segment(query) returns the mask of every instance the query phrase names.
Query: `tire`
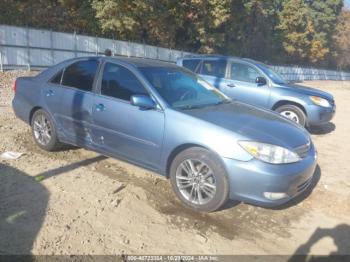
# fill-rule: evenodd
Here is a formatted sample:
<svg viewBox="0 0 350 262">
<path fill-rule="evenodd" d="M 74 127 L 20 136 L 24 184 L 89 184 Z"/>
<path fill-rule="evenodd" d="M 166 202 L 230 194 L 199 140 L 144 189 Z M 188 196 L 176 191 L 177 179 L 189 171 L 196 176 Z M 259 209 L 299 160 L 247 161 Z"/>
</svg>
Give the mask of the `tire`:
<svg viewBox="0 0 350 262">
<path fill-rule="evenodd" d="M 306 116 L 302 109 L 297 106 L 293 105 L 287 105 L 289 104 L 278 107 L 275 111 L 284 116 L 304 127 L 306 126 Z"/>
<path fill-rule="evenodd" d="M 170 167 L 170 179 L 173 190 L 184 206 L 202 212 L 211 212 L 216 210 L 223 206 L 228 199 L 229 193 L 229 183 L 225 169 L 216 155 L 206 149 L 198 147 L 193 147 L 180 152 L 173 160 Z M 193 167 L 197 174 L 193 175 L 190 170 L 193 170 Z M 192 184 L 197 183 L 197 187 Z"/>
<path fill-rule="evenodd" d="M 53 120 L 47 112 L 41 109 L 35 111 L 31 120 L 32 133 L 34 140 L 39 147 L 44 150 L 49 151 L 57 151 L 63 148 L 63 144 L 59 142 Z"/>
</svg>

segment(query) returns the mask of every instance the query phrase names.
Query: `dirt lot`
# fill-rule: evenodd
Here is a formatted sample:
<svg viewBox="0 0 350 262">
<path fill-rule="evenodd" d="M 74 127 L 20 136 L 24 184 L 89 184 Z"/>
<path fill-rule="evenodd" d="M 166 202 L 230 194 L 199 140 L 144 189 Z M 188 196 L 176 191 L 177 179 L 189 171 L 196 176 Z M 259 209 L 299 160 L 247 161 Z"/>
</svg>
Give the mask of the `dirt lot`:
<svg viewBox="0 0 350 262">
<path fill-rule="evenodd" d="M 291 254 L 299 253 L 326 254 L 350 254 L 350 124 L 349 120 L 350 110 L 350 82 L 307 82 L 303 84 L 322 88 L 332 93 L 335 97 L 337 105 L 337 113 L 332 123 L 320 129 L 314 130 L 312 136 L 319 153 L 319 165 L 315 174 L 317 178 L 312 192 L 304 195 L 292 203 L 279 209 L 266 209 L 241 203 L 237 204 L 229 203 L 224 210 L 210 214 L 195 213 L 183 208 L 179 203 L 172 192 L 168 181 L 157 175 L 120 161 L 104 157 L 82 149 L 75 149 L 54 153 L 49 153 L 39 150 L 33 143 L 29 127 L 15 118 L 10 105 L 12 94 L 11 86 L 15 76 L 26 74 L 25 72 L 0 73 L 0 152 L 13 151 L 24 153 L 18 160 L 0 160 L 0 254 L 26 253 L 41 254 L 192 254 Z"/>
</svg>

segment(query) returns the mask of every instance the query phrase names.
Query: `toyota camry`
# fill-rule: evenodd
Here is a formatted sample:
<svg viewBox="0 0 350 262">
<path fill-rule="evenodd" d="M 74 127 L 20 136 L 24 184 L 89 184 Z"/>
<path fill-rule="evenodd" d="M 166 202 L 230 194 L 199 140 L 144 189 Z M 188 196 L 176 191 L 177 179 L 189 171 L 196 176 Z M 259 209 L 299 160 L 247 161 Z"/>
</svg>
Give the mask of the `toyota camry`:
<svg viewBox="0 0 350 262">
<path fill-rule="evenodd" d="M 316 151 L 308 133 L 304 128 L 290 120 L 274 112 L 245 104 L 229 98 L 211 85 L 188 70 L 172 64 L 146 59 L 107 57 L 84 57 L 65 61 L 48 69 L 33 77 L 19 77 L 14 84 L 15 96 L 13 102 L 13 108 L 17 116 L 31 126 L 33 137 L 39 147 L 48 151 L 58 150 L 66 143 L 98 152 L 104 155 L 124 160 L 158 173 L 168 178 L 176 195 L 184 205 L 198 211 L 210 212 L 219 209 L 228 199 L 237 200 L 264 206 L 274 206 L 283 204 L 300 194 L 310 185 L 316 165 Z"/>
</svg>

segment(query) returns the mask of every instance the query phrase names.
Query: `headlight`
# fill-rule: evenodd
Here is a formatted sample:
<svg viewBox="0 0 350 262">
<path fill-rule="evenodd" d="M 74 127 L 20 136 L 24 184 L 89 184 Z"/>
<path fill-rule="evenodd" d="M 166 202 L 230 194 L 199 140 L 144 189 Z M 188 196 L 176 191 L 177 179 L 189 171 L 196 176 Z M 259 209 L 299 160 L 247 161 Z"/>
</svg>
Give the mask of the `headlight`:
<svg viewBox="0 0 350 262">
<path fill-rule="evenodd" d="M 329 107 L 331 106 L 328 100 L 325 99 L 320 97 L 314 96 L 310 96 L 310 100 L 315 104 L 323 107 Z"/>
<path fill-rule="evenodd" d="M 282 147 L 274 145 L 263 143 L 251 141 L 239 141 L 240 146 L 253 156 L 258 159 L 268 163 L 275 164 L 293 163 L 301 160 L 297 153 L 294 152 Z"/>
</svg>

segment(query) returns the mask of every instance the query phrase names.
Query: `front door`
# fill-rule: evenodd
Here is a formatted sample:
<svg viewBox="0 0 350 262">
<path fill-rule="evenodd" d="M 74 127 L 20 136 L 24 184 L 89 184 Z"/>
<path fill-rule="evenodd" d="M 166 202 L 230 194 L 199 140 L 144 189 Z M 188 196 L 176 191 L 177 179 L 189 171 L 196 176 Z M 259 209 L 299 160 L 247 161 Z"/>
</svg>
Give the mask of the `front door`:
<svg viewBox="0 0 350 262">
<path fill-rule="evenodd" d="M 100 92 L 94 97 L 94 104 L 92 109 L 93 119 L 92 131 L 93 139 L 97 146 L 108 154 L 112 154 L 123 157 L 130 161 L 135 162 L 153 169 L 159 169 L 161 148 L 163 139 L 164 125 L 164 113 L 160 110 L 145 110 L 132 105 L 129 98 L 133 95 L 140 94 L 149 95 L 145 88 L 134 74 L 127 68 L 121 65 L 114 63 L 106 63 L 104 66 L 100 83 Z"/>
<path fill-rule="evenodd" d="M 269 103 L 270 93 L 270 88 L 268 84 L 264 85 L 260 85 L 256 83 L 256 77 L 263 76 L 259 70 L 251 65 L 241 62 L 230 62 L 229 67 L 228 77 L 225 81 L 220 87 L 221 91 L 222 91 L 227 95 L 232 98 L 245 103 L 267 108 Z"/>
</svg>

